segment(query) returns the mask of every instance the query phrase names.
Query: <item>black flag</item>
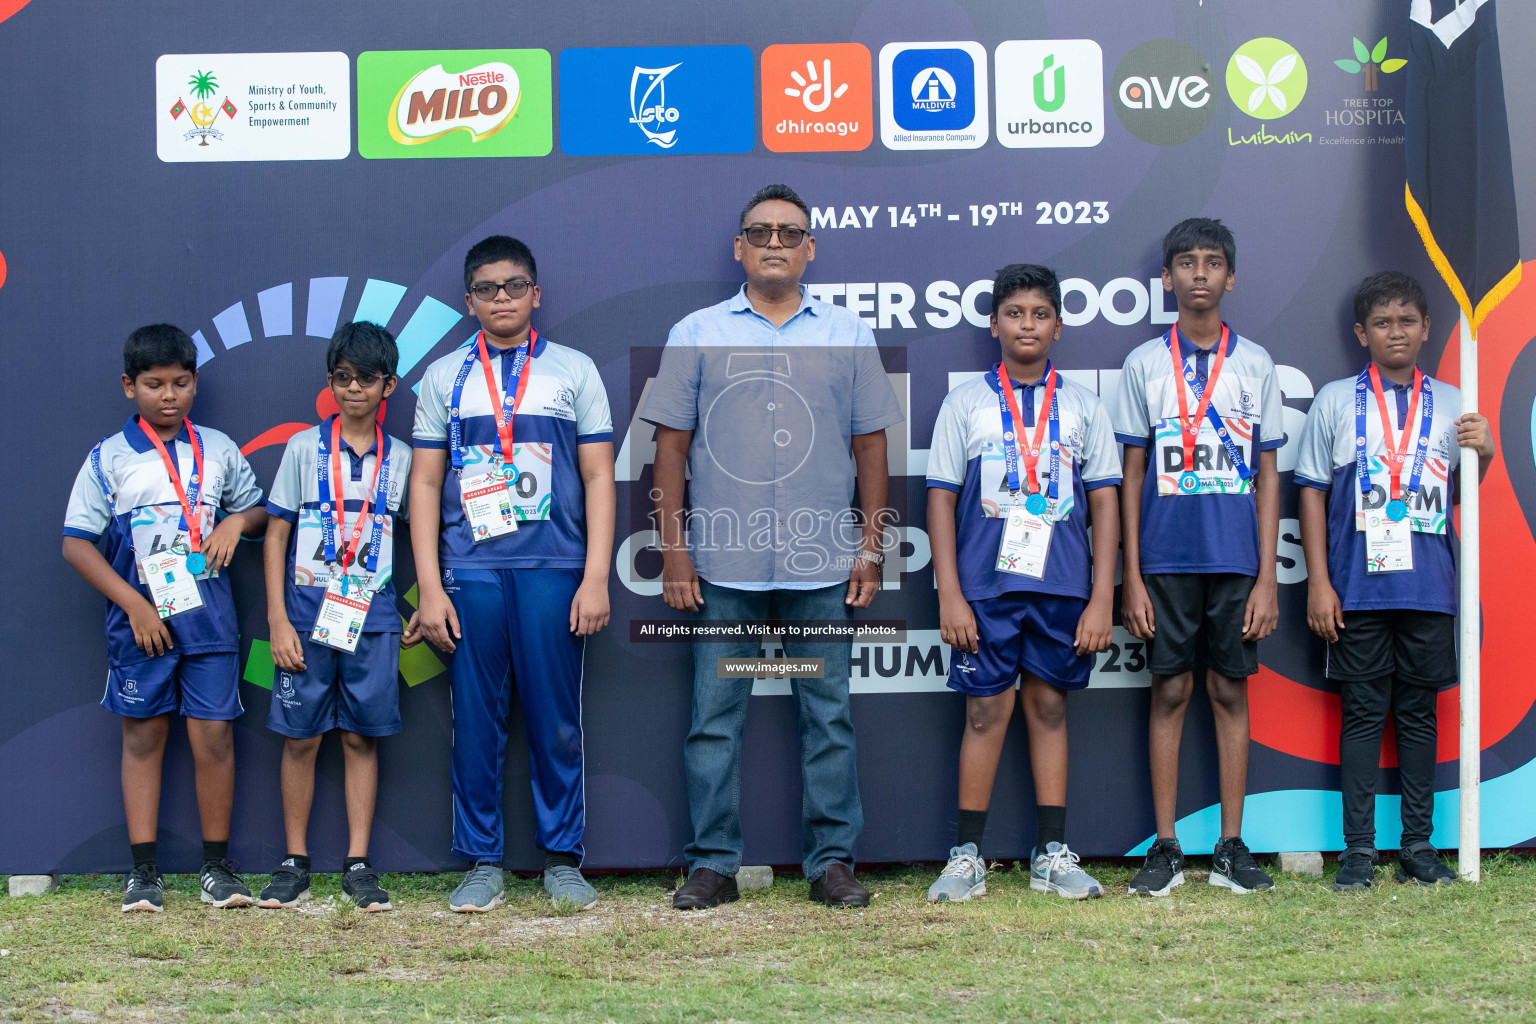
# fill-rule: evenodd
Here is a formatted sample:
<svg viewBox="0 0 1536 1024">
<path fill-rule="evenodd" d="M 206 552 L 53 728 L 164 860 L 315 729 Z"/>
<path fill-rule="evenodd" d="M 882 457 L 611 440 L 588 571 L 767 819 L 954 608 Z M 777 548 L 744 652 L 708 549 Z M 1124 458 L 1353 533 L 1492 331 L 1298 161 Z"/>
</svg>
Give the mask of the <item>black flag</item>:
<svg viewBox="0 0 1536 1024">
<path fill-rule="evenodd" d="M 1410 53 L 1405 111 L 1406 116 L 1407 208 L 1433 261 L 1476 333 L 1485 316 L 1518 285 L 1521 273 L 1515 211 L 1515 195 L 1494 0 L 1413 0 L 1410 11 Z"/>
</svg>

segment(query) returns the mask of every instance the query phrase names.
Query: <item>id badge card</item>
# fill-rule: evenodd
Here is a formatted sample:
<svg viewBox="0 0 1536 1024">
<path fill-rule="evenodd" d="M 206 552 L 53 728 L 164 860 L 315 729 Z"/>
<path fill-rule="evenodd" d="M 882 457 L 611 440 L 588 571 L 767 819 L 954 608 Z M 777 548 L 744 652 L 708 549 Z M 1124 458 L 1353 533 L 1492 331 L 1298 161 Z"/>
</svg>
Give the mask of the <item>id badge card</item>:
<svg viewBox="0 0 1536 1024">
<path fill-rule="evenodd" d="M 1373 515 L 1368 518 L 1365 529 L 1366 545 L 1366 566 L 1368 574 L 1408 571 L 1413 569 L 1412 531 L 1408 521 L 1395 522 L 1383 516 Z"/>
<path fill-rule="evenodd" d="M 477 543 L 514 532 L 518 529 L 510 493 L 505 478 L 498 468 L 490 472 L 462 477 L 460 483 L 463 511 L 472 533 L 473 541 Z"/>
<path fill-rule="evenodd" d="M 203 603 L 195 576 L 187 566 L 187 555 L 166 549 L 141 559 L 140 570 L 145 584 L 149 590 L 158 615 L 162 619 L 201 607 Z"/>
<path fill-rule="evenodd" d="M 1043 578 L 1051 541 L 1054 524 L 1043 517 L 1030 512 L 1024 507 L 1015 505 L 1008 508 L 996 564 L 996 570 L 1038 579 Z"/>
<path fill-rule="evenodd" d="M 355 652 L 366 620 L 373 593 L 364 577 L 346 575 L 339 572 L 331 576 L 310 638 L 314 641 L 348 653 Z"/>
</svg>

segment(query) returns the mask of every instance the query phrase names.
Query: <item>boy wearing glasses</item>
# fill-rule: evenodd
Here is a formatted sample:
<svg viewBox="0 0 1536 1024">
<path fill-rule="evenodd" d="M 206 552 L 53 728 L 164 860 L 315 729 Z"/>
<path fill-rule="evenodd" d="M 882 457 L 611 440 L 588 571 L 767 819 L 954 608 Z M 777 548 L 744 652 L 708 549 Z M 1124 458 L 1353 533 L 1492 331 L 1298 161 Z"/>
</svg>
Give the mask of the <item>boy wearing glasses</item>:
<svg viewBox="0 0 1536 1024">
<path fill-rule="evenodd" d="M 434 362 L 422 377 L 415 421 L 410 524 L 421 599 L 418 618 L 421 634 L 452 658 L 454 853 L 473 865 L 449 899 L 455 912 L 487 912 L 503 901 L 504 828 L 502 794 L 508 716 L 514 685 L 527 729 L 538 846 L 545 851 L 544 887 L 551 900 L 590 908 L 598 895 L 580 874 L 584 817 L 581 687 L 585 638 L 605 626 L 610 615 L 607 588 L 615 512 L 612 422 L 606 393 L 594 362 L 583 353 L 548 341 L 530 323 L 540 299 L 535 258 L 523 242 L 498 234 L 475 244 L 465 256 L 466 305 L 482 328 L 466 345 Z"/>
<path fill-rule="evenodd" d="M 390 911 L 391 904 L 367 858 L 377 787 L 377 738 L 399 733 L 398 666 L 401 627 L 393 580 L 394 519 L 401 509 L 412 461 L 410 445 L 383 433 L 378 409 L 396 387 L 397 347 L 389 331 L 369 321 L 339 327 L 326 352 L 330 393 L 340 411 L 289 439 L 268 502 L 268 539 L 264 554 L 271 652 L 276 671 L 267 726 L 285 737 L 280 774 L 287 853 L 260 894 L 260 908 L 294 908 L 310 895 L 307 831 L 313 798 L 316 757 L 324 734 L 340 731 L 344 755 L 349 845 L 342 867 L 344 891 L 362 911 Z"/>
</svg>

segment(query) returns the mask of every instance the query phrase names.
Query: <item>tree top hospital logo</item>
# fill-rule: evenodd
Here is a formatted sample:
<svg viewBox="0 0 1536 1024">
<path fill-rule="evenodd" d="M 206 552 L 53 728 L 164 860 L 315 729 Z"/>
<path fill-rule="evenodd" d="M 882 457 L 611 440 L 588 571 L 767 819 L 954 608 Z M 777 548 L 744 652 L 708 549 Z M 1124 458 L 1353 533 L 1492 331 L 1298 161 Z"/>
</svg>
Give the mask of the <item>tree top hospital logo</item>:
<svg viewBox="0 0 1536 1024">
<path fill-rule="evenodd" d="M 1104 119 L 1102 50 L 1094 40 L 1070 40 L 1009 40 L 998 45 L 995 54 L 998 140 L 1008 148 L 1096 147 L 1103 139 Z"/>
<path fill-rule="evenodd" d="M 880 54 L 881 72 L 880 90 L 882 142 L 890 149 L 977 149 L 987 141 L 986 51 L 976 42 L 950 42 L 946 43 L 893 43 L 883 47 Z"/>
<path fill-rule="evenodd" d="M 773 45 L 764 50 L 761 60 L 763 143 L 773 152 L 854 151 L 866 149 L 873 139 L 872 114 L 872 61 L 867 47 L 853 43 Z"/>
<path fill-rule="evenodd" d="M 358 55 L 358 150 L 367 159 L 544 156 L 553 149 L 552 81 L 550 53 L 541 49 L 506 50 L 368 51 Z"/>
<path fill-rule="evenodd" d="M 561 149 L 569 155 L 612 155 L 736 153 L 750 152 L 756 140 L 753 52 L 746 46 L 690 46 L 686 47 L 577 48 L 562 49 L 559 60 Z"/>
<path fill-rule="evenodd" d="M 1242 44 L 1234 53 L 1226 69 L 1226 86 L 1233 103 L 1246 114 L 1259 119 L 1273 120 L 1291 113 L 1301 102 L 1307 90 L 1308 78 L 1305 62 L 1294 47 L 1282 40 L 1270 37 L 1259 37 Z"/>
<path fill-rule="evenodd" d="M 1145 42 L 1132 49 L 1119 63 L 1112 78 L 1113 107 L 1117 117 L 1125 128 L 1142 141 L 1162 146 L 1177 145 L 1190 141 L 1202 132 L 1213 117 L 1216 108 L 1210 64 L 1202 54 L 1181 40 L 1158 39 Z"/>
</svg>

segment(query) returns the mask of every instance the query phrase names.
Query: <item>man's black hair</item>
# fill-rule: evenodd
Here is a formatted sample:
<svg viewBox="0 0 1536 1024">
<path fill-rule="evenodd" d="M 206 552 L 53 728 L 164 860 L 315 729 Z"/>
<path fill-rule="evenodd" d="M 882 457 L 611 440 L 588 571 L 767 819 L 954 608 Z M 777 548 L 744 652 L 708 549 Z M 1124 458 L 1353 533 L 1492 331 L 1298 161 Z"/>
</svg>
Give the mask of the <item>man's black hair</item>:
<svg viewBox="0 0 1536 1024">
<path fill-rule="evenodd" d="M 1196 217 L 1187 219 L 1174 226 L 1166 235 L 1163 241 L 1163 269 L 1171 271 L 1173 259 L 1180 254 L 1197 249 L 1220 249 L 1225 256 L 1229 272 L 1235 272 L 1235 240 L 1231 231 L 1217 219 Z"/>
<path fill-rule="evenodd" d="M 139 327 L 128 336 L 123 349 L 124 374 L 132 380 L 153 367 L 176 365 L 195 373 L 197 369 L 197 351 L 191 338 L 181 329 L 173 325 L 161 323 Z"/>
<path fill-rule="evenodd" d="M 1047 297 L 1059 319 L 1061 307 L 1061 292 L 1058 277 L 1051 268 L 1034 264 L 1012 264 L 1002 268 L 997 272 L 992 291 L 992 307 L 994 316 L 1004 300 L 1016 292 L 1031 290 L 1039 290 Z"/>
<path fill-rule="evenodd" d="M 1365 278 L 1357 290 L 1354 300 L 1354 315 L 1356 324 L 1364 326 L 1373 308 L 1388 305 L 1396 301 L 1417 307 L 1422 317 L 1428 318 L 1427 298 L 1419 282 L 1410 275 L 1396 271 L 1384 271 Z"/>
<path fill-rule="evenodd" d="M 394 337 L 384 327 L 369 321 L 357 321 L 341 325 L 331 339 L 327 352 L 327 373 L 334 373 L 341 359 L 347 359 L 361 375 L 396 376 L 398 361 L 398 350 Z"/>
<path fill-rule="evenodd" d="M 502 261 L 510 261 L 525 268 L 531 281 L 537 285 L 537 269 L 535 259 L 528 246 L 519 240 L 505 235 L 493 235 L 479 241 L 469 249 L 465 256 L 464 275 L 466 291 L 470 290 L 474 272 L 483 266 Z"/>
<path fill-rule="evenodd" d="M 743 231 L 747 224 L 747 217 L 756 206 L 764 202 L 778 200 L 793 204 L 805 215 L 807 228 L 809 228 L 811 215 L 809 207 L 796 191 L 785 184 L 770 184 L 759 189 L 751 196 L 740 214 L 738 232 Z"/>
</svg>

